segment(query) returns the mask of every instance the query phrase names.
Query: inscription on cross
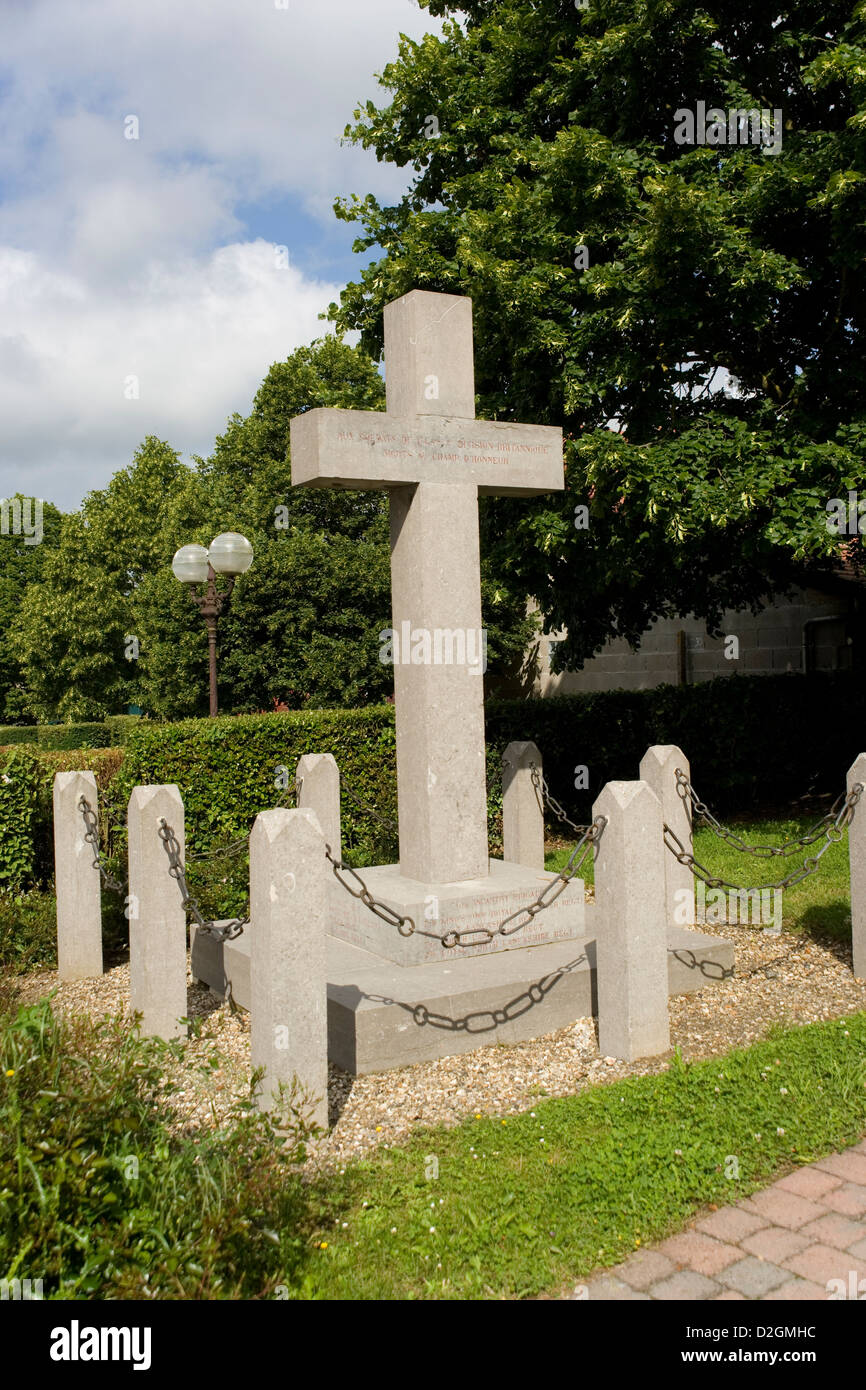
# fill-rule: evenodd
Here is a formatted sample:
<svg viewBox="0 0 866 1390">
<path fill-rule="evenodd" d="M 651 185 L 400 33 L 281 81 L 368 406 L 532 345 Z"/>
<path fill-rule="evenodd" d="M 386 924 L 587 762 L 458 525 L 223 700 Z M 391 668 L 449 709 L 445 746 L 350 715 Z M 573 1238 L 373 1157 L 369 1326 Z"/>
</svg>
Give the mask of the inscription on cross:
<svg viewBox="0 0 866 1390">
<path fill-rule="evenodd" d="M 392 623 L 395 632 L 443 633 L 477 633 L 481 627 L 480 559 L 477 498 L 479 494 L 528 496 L 564 488 L 561 429 L 475 419 L 472 302 L 465 297 L 413 291 L 385 307 L 386 412 L 313 409 L 291 421 L 292 485 L 390 491 Z M 394 664 L 400 858 L 400 874 L 423 883 L 464 882 L 488 877 L 487 824 L 483 686 L 476 666 L 432 662 Z"/>
</svg>

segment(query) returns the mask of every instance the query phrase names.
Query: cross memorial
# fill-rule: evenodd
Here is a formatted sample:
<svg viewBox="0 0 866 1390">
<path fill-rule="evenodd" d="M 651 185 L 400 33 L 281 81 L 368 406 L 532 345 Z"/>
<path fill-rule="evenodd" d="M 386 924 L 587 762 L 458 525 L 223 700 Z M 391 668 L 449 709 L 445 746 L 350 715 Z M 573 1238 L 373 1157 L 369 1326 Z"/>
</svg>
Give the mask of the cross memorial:
<svg viewBox="0 0 866 1390">
<path fill-rule="evenodd" d="M 446 633 L 463 633 L 471 651 L 481 627 L 480 555 L 477 499 L 479 494 L 525 496 L 564 488 L 561 429 L 475 419 L 472 305 L 470 298 L 415 290 L 385 307 L 386 413 L 315 408 L 291 422 L 292 483 L 306 486 L 390 490 L 393 632 Z M 400 856 L 402 874 L 423 881 L 464 881 L 488 873 L 483 677 L 477 663 L 410 662 L 404 645 L 394 664 Z"/>
<path fill-rule="evenodd" d="M 415 290 L 385 306 L 386 412 L 323 408 L 310 410 L 291 421 L 291 461 L 293 486 L 388 490 L 390 497 L 391 576 L 400 861 L 400 877 L 423 884 L 461 884 L 488 878 L 491 862 L 488 858 L 483 675 L 477 656 L 481 631 L 478 495 L 530 496 L 564 488 L 562 432 L 558 427 L 480 420 L 475 415 L 472 301 L 466 297 Z M 447 659 L 472 650 L 476 661 Z"/>
</svg>

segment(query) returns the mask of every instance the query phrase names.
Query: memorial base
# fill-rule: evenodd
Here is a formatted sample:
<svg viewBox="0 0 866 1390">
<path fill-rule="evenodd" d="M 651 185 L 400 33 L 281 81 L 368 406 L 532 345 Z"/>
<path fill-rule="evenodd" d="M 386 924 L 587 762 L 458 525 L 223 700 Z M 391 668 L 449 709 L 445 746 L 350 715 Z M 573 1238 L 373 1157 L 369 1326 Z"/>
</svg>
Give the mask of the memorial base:
<svg viewBox="0 0 866 1390">
<path fill-rule="evenodd" d="M 406 967 L 330 935 L 327 939 L 329 1060 L 352 1075 L 378 1072 L 461 1053 L 496 1043 L 512 1044 L 544 1035 L 596 1013 L 596 961 L 592 903 L 586 905 L 586 936 L 495 952 L 476 959 L 450 952 L 448 958 Z M 731 942 L 684 927 L 669 928 L 668 976 L 671 995 L 692 992 L 724 977 L 733 970 L 734 952 Z M 193 930 L 192 975 L 223 996 L 230 990 L 235 1003 L 248 1008 L 250 935 L 252 926 L 236 940 L 222 944 Z"/>
<path fill-rule="evenodd" d="M 375 915 L 357 898 L 352 897 L 335 877 L 331 881 L 329 906 L 332 936 L 403 966 L 453 959 L 456 953 L 469 958 L 585 936 L 585 897 L 583 880 L 575 877 L 548 906 L 512 935 L 497 935 L 489 942 L 468 943 L 457 948 L 443 946 L 441 941 L 449 932 L 494 933 L 505 919 L 529 906 L 557 877 L 555 873 L 490 858 L 488 876 L 454 883 L 425 883 L 403 876 L 398 865 L 368 867 L 358 871 L 373 898 L 415 923 L 415 933 L 406 937 Z"/>
</svg>

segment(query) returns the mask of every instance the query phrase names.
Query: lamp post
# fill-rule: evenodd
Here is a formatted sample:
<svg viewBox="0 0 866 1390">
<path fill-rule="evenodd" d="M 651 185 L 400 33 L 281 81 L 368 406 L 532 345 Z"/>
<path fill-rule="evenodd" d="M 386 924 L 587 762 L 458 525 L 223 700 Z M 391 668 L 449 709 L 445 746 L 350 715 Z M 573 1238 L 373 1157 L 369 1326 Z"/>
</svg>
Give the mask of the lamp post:
<svg viewBox="0 0 866 1390">
<path fill-rule="evenodd" d="M 190 591 L 190 596 L 204 617 L 208 633 L 209 661 L 210 716 L 215 717 L 218 712 L 216 650 L 217 619 L 227 604 L 238 575 L 245 573 L 252 566 L 253 548 L 249 541 L 239 533 L 229 532 L 218 535 L 208 548 L 198 544 L 191 544 L 181 547 L 172 558 L 172 570 L 177 579 L 187 585 L 207 584 L 203 594 Z M 220 593 L 216 587 L 216 573 L 228 576 L 228 587 Z"/>
</svg>

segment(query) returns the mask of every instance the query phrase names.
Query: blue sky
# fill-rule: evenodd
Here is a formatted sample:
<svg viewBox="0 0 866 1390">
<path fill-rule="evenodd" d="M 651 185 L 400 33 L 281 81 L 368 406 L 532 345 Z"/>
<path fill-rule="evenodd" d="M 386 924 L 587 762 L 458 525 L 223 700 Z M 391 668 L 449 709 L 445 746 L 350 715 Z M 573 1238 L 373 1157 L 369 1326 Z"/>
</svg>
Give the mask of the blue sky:
<svg viewBox="0 0 866 1390">
<path fill-rule="evenodd" d="M 406 172 L 380 165 L 372 154 L 339 143 L 358 101 L 383 97 L 373 75 L 395 56 L 400 31 L 415 39 L 439 27 L 413 0 L 289 0 L 285 9 L 274 0 L 154 0 L 139 6 L 116 0 L 0 0 L 0 497 L 19 491 L 70 507 L 127 463 L 146 433 L 166 439 L 185 456 L 209 452 L 229 413 L 246 411 L 269 364 L 326 331 L 318 316 L 363 263 L 350 252 L 356 230 L 332 216 L 334 197 L 352 192 L 399 196 Z M 289 268 L 278 267 L 274 246 L 289 247 Z"/>
</svg>

